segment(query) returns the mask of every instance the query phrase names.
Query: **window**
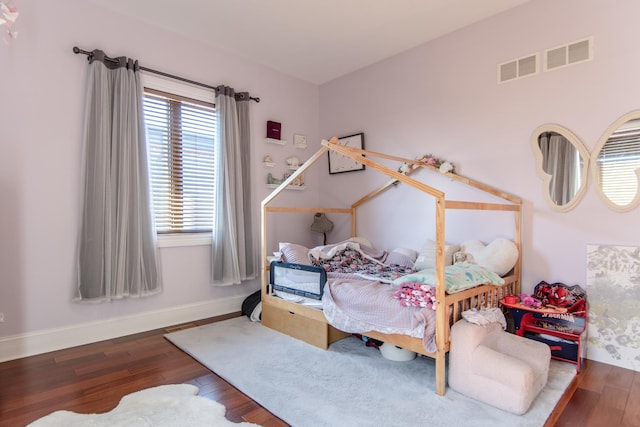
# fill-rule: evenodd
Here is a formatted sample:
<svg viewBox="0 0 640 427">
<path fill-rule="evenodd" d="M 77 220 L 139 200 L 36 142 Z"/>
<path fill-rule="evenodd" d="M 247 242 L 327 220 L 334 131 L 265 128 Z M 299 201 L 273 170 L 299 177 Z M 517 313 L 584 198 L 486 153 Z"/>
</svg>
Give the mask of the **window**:
<svg viewBox="0 0 640 427">
<path fill-rule="evenodd" d="M 211 102 L 214 95 L 208 94 L 209 99 L 203 101 L 201 96 L 193 97 L 194 93 L 178 94 L 181 84 L 164 82 L 163 90 L 156 89 L 160 84 L 149 84 L 145 77 L 144 111 L 146 127 L 156 227 L 160 240 L 176 240 L 184 240 L 185 236 L 203 236 L 210 242 L 215 205 L 215 183 L 216 155 L 214 147 L 215 139 L 215 105 Z M 202 239 L 196 239 L 196 243 L 202 243 Z"/>
<path fill-rule="evenodd" d="M 600 175 L 599 179 L 602 191 L 613 203 L 619 206 L 626 206 L 633 202 L 638 190 L 636 171 L 640 169 L 640 119 L 635 119 L 627 122 L 615 131 L 611 135 L 599 152 L 597 159 Z"/>
</svg>

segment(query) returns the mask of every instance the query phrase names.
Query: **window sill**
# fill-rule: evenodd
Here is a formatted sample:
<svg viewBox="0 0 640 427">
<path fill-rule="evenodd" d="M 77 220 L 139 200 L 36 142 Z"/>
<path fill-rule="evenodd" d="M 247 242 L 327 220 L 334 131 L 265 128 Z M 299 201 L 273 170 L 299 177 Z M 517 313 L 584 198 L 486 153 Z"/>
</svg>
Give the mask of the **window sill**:
<svg viewBox="0 0 640 427">
<path fill-rule="evenodd" d="M 192 234 L 180 234 L 158 235 L 157 237 L 158 247 L 171 247 L 194 246 L 203 246 L 212 244 L 212 233 L 194 233 Z"/>
</svg>

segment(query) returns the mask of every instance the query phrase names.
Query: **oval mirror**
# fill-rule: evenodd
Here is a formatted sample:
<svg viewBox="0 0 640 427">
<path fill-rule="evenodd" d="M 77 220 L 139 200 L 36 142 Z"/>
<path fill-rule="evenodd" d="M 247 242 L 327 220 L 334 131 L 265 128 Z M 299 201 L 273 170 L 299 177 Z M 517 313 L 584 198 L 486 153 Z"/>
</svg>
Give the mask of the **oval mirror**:
<svg viewBox="0 0 640 427">
<path fill-rule="evenodd" d="M 586 191 L 589 160 L 589 154 L 579 138 L 569 130 L 561 126 L 553 124 L 547 124 L 537 128 L 533 133 L 531 142 L 536 158 L 537 171 L 544 183 L 544 193 L 547 200 L 552 207 L 559 211 L 567 211 L 575 207 Z"/>
<path fill-rule="evenodd" d="M 640 202 L 640 195 L 638 190 L 640 175 L 640 110 L 636 110 L 625 115 L 612 124 L 603 135 L 596 148 L 592 160 L 592 168 L 596 181 L 599 194 L 610 208 L 621 212 L 628 211 L 636 207 Z"/>
</svg>

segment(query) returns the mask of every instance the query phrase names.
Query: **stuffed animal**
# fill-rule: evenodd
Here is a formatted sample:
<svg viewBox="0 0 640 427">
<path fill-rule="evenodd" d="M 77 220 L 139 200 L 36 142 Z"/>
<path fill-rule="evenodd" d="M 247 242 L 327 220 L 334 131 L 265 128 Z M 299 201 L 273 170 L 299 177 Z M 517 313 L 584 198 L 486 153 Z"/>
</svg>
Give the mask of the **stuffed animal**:
<svg viewBox="0 0 640 427">
<path fill-rule="evenodd" d="M 471 262 L 472 257 L 467 254 L 467 253 L 460 251 L 453 253 L 453 264 L 455 264 L 467 262 Z"/>
<path fill-rule="evenodd" d="M 300 161 L 298 157 L 294 156 L 293 156 L 286 159 L 286 162 L 289 167 L 296 167 L 296 168 L 300 166 Z"/>
<path fill-rule="evenodd" d="M 534 308 L 538 308 L 542 307 L 542 302 L 531 295 L 527 294 L 520 294 L 519 297 L 521 303 L 526 306 Z"/>
</svg>

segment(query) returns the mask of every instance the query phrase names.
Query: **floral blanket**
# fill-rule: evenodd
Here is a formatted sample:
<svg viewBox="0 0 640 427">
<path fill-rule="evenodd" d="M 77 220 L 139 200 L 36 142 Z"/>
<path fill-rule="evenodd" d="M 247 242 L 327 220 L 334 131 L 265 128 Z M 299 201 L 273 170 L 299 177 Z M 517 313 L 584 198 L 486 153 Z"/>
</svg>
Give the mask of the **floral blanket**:
<svg viewBox="0 0 640 427">
<path fill-rule="evenodd" d="M 317 257 L 310 253 L 309 255 L 312 265 L 323 268 L 326 272 L 356 274 L 364 278 L 376 280 L 389 283 L 400 277 L 414 272 L 412 269 L 395 264 L 387 265 L 368 257 L 364 254 L 356 246 L 348 246 L 338 250 L 326 257 Z"/>
</svg>

